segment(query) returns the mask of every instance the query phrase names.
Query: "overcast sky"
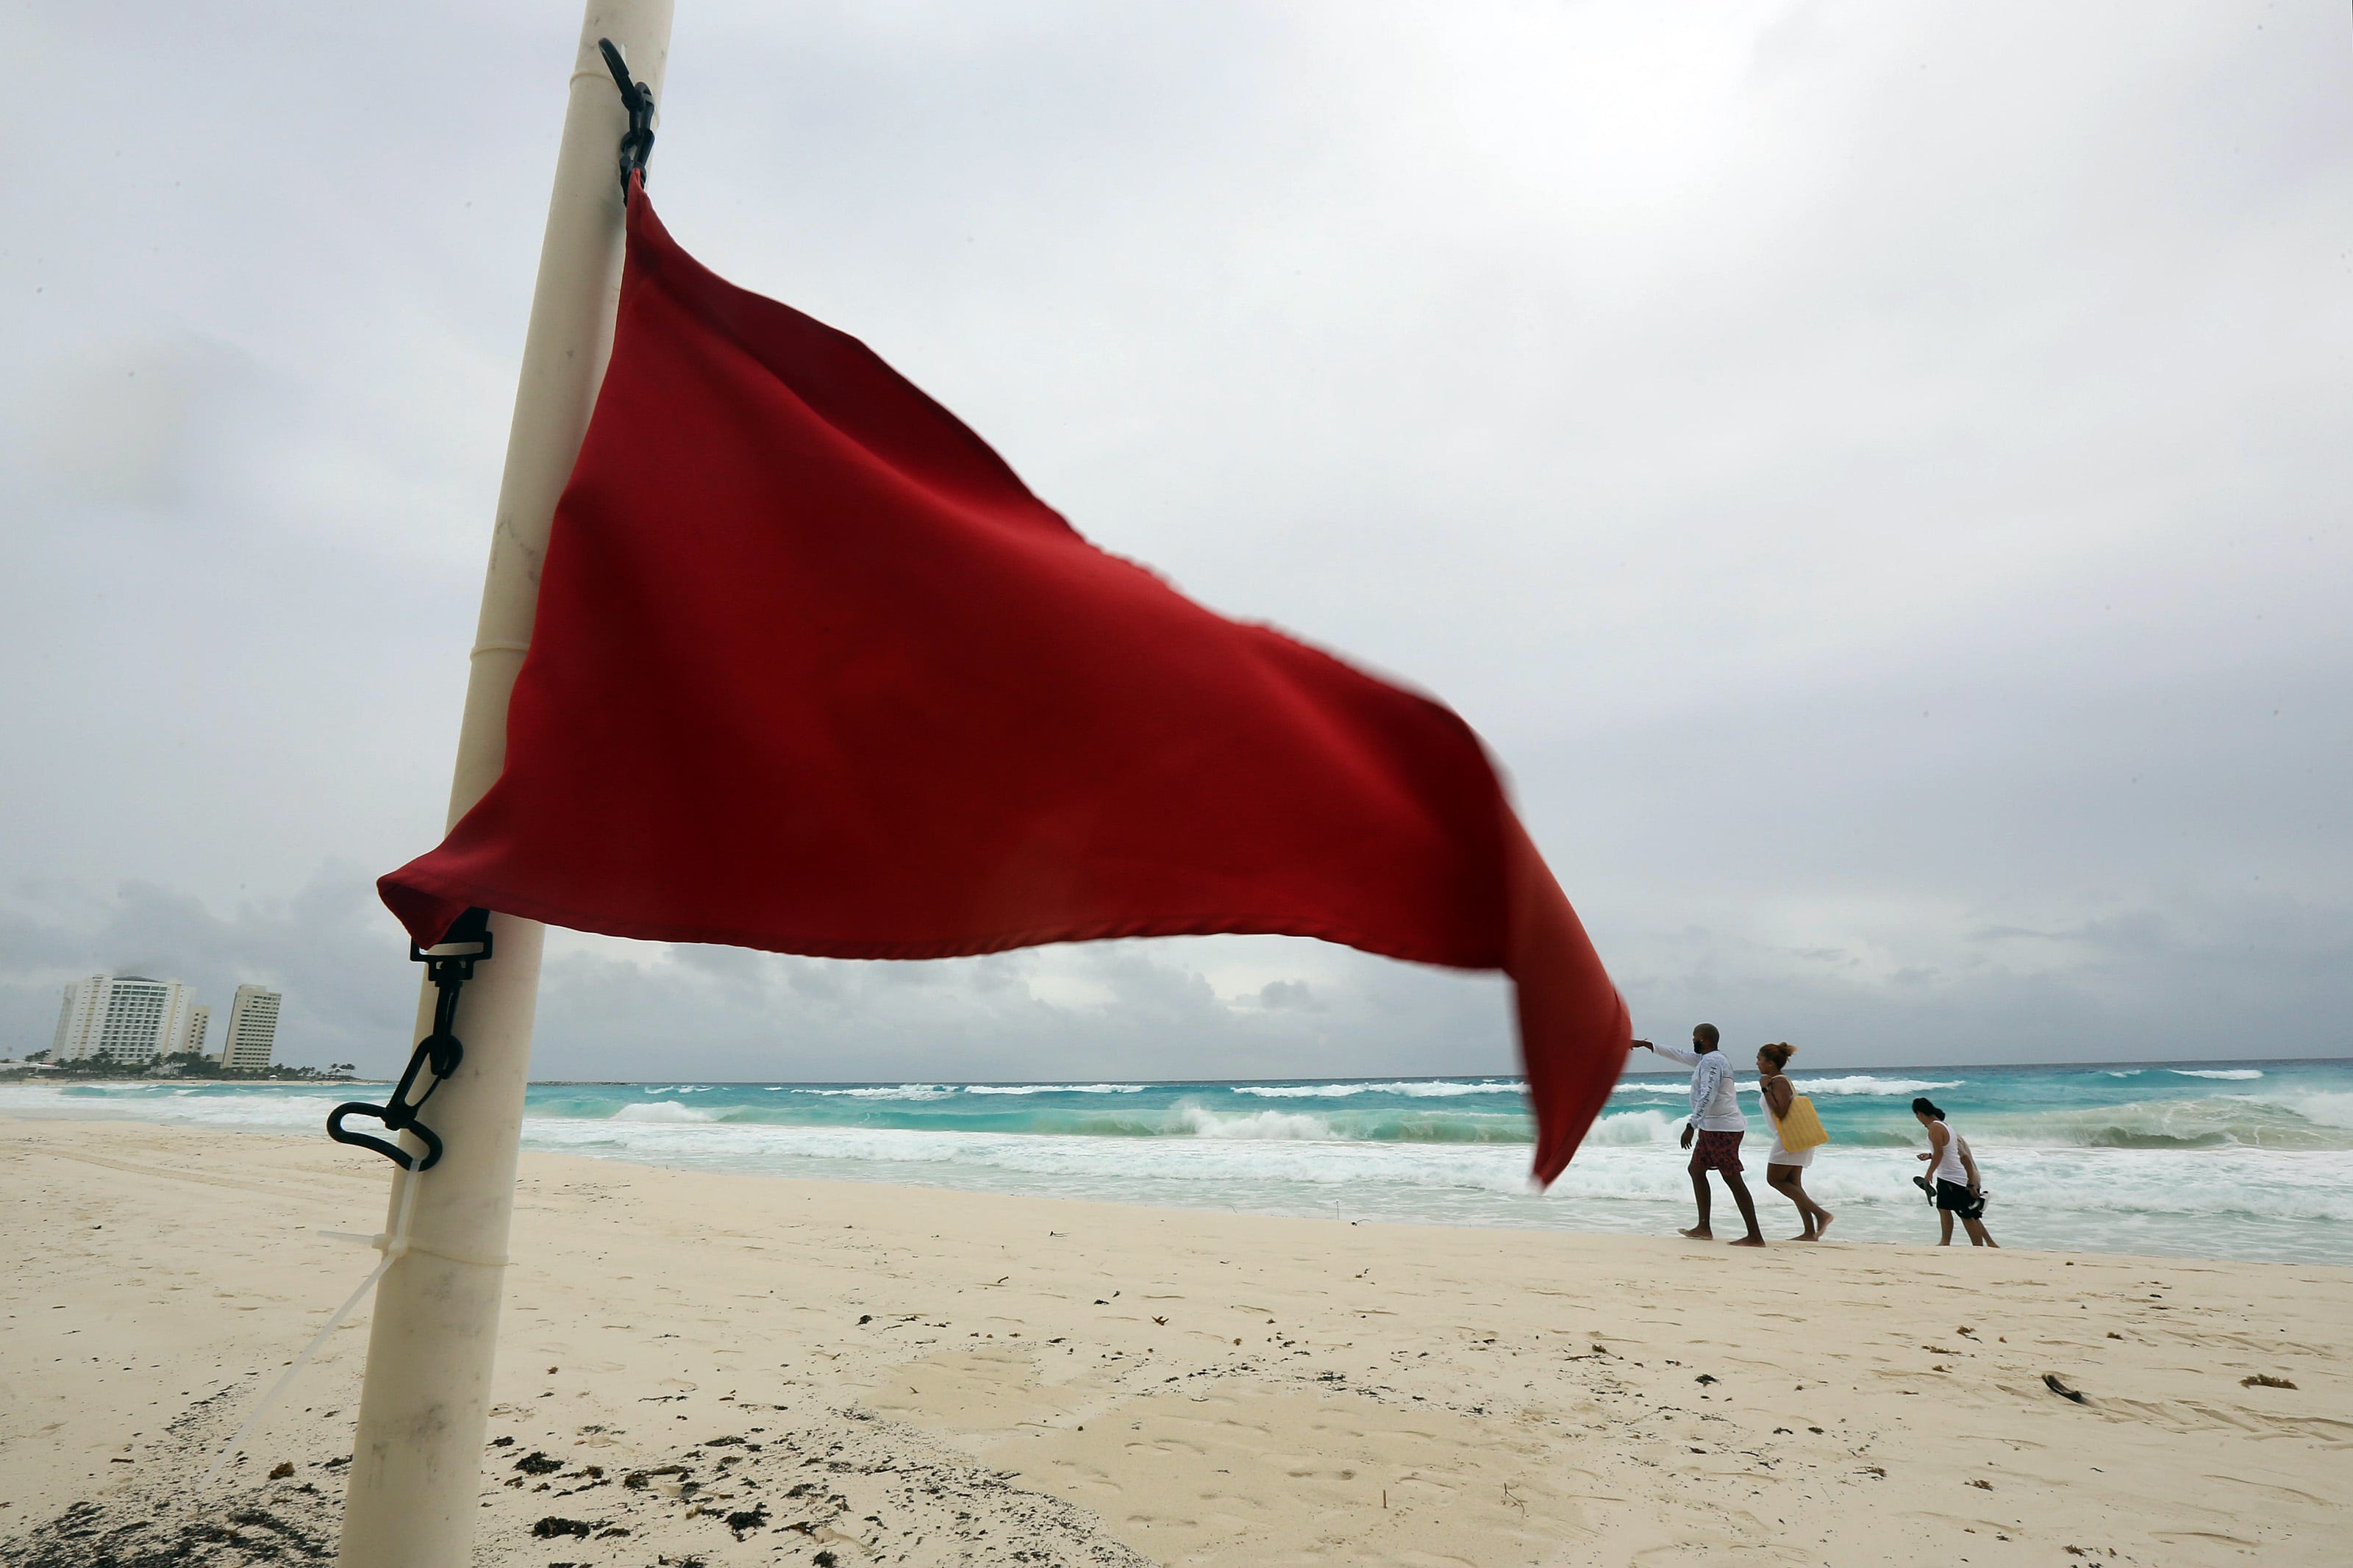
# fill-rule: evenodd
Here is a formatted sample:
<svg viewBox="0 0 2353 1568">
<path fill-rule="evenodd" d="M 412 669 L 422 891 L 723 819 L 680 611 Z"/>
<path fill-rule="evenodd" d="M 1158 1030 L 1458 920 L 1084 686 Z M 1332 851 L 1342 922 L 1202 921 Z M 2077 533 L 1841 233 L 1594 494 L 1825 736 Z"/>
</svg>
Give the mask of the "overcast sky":
<svg viewBox="0 0 2353 1568">
<path fill-rule="evenodd" d="M 1790 1038 L 1805 1065 L 2353 1054 L 2353 16 L 2341 5 L 1728 4 L 679 4 L 652 188 L 671 232 L 720 273 L 857 333 L 974 426 L 1084 532 L 1227 613 L 1266 619 L 1447 697 L 1486 735 L 1637 1017 L 1661 1039 L 1709 1017 L 1736 1044 Z M 576 5 L 10 5 L 10 152 L 0 283 L 0 1054 L 47 1046 L 63 983 L 95 967 L 285 987 L 284 1056 L 392 1070 L 405 1056 L 415 977 L 370 881 L 436 841 L 578 10 Z M 534 1065 L 540 1077 L 1030 1078 L 1493 1071 L 1512 1060 L 1503 986 L 1277 938 L 1124 943 L 917 966 L 835 963 L 556 937 Z"/>
</svg>

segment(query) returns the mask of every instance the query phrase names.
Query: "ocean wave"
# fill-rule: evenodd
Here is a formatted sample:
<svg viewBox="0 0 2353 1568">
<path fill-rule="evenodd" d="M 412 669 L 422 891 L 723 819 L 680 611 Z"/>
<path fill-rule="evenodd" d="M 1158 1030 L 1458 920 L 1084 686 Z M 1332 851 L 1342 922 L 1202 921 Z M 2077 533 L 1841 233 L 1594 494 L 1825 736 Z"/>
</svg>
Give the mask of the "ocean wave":
<svg viewBox="0 0 2353 1568">
<path fill-rule="evenodd" d="M 2118 1105 L 1981 1115 L 1971 1121 L 1973 1142 L 2025 1147 L 2158 1151 L 2237 1148 L 2312 1152 L 2353 1150 L 2353 1095 L 2306 1097 L 2292 1105 L 2243 1095 L 2218 1095 L 2192 1099 L 2147 1100 Z M 2345 1104 L 2326 1108 L 2342 1120 L 2333 1122 L 2307 1113 L 2315 1100 L 2344 1100 Z"/>
<path fill-rule="evenodd" d="M 1525 1144 L 1533 1140 L 1533 1119 L 1524 1108 L 1472 1109 L 1459 1100 L 1405 1104 L 1356 1101 L 1324 1107 L 1240 1110 L 1201 1094 L 1158 1105 L 1123 1096 L 978 1099 L 907 1095 L 790 1100 L 751 1092 L 692 1104 L 670 1099 L 620 1101 L 607 1096 L 539 1092 L 526 1108 L 526 1121 L 608 1123 L 617 1120 L 784 1129 L 853 1128 L 924 1132 L 979 1132 L 1025 1137 L 1144 1141 L 1222 1136 L 1402 1143 Z"/>
<path fill-rule="evenodd" d="M 1384 1093 L 1413 1098 L 1449 1098 L 1489 1094 L 1517 1094 L 1523 1086 L 1514 1081 L 1400 1080 L 1388 1082 L 1338 1083 L 1314 1086 L 1296 1085 L 1234 1085 L 1229 1089 L 1235 1094 L 1274 1099 L 1303 1098 L 1341 1099 L 1366 1093 Z"/>
<path fill-rule="evenodd" d="M 907 1095 L 820 1101 L 834 1111 L 752 1096 L 694 1106 L 671 1099 L 621 1103 L 584 1096 L 544 1095 L 527 1107 L 526 1124 L 625 1122 L 770 1131 L 902 1131 L 921 1134 L 978 1133 L 1026 1138 L 1124 1142 L 1211 1138 L 1368 1143 L 1527 1145 L 1533 1139 L 1532 1118 L 1519 1106 L 1502 1110 L 1459 1109 L 1453 1101 L 1431 1108 L 1373 1104 L 1301 1110 L 1232 1110 L 1214 1108 L 1195 1097 L 1159 1106 L 1133 1104 L 1123 1097 L 1084 1106 L 1022 1099 L 908 1104 Z"/>
<path fill-rule="evenodd" d="M 1137 1129 L 1156 1139 L 1171 1136 L 1387 1145 L 1526 1145 L 1533 1138 L 1525 1114 L 1409 1110 L 1401 1109 L 1339 1110 L 1318 1112 L 1270 1110 L 1235 1113 L 1218 1111 L 1192 1100 L 1177 1105 L 1147 1128 Z"/>
<path fill-rule="evenodd" d="M 1799 1093 L 1846 1096 L 1908 1097 L 1963 1087 L 1967 1080 L 1928 1080 L 1882 1078 L 1865 1073 L 1828 1078 L 1792 1078 L 1792 1083 Z M 1745 1089 L 1753 1089 L 1754 1085 L 1743 1085 Z"/>
<path fill-rule="evenodd" d="M 2353 1093 L 2338 1091 L 2314 1091 L 2296 1096 L 2292 1101 L 2283 1097 L 2265 1096 L 2263 1101 L 2293 1110 L 2306 1120 L 2330 1128 L 2353 1130 Z"/>
<path fill-rule="evenodd" d="M 2265 1076 L 2262 1070 L 2252 1068 L 2166 1068 L 2172 1075 L 2199 1079 L 2230 1080 L 2248 1080 L 2260 1079 Z"/>
<path fill-rule="evenodd" d="M 655 1101 L 625 1105 L 617 1109 L 608 1120 L 615 1121 L 661 1124 L 712 1123 L 720 1119 L 716 1114 L 670 1101 Z"/>
<path fill-rule="evenodd" d="M 1374 1194 L 1386 1186 L 1525 1194 L 1528 1185 L 1525 1145 L 1460 1145 L 1366 1142 L 1322 1135 L 1296 1112 L 1271 1111 L 1219 1119 L 1205 1110 L 1198 1134 L 1140 1140 L 846 1126 L 818 1127 L 730 1121 L 698 1126 L 556 1120 L 525 1122 L 525 1146 L 691 1168 L 921 1182 L 987 1170 L 1062 1179 L 1048 1189 L 1107 1199 L 1153 1187 L 1165 1199 L 1182 1188 L 1197 1200 L 1228 1207 L 1272 1184 Z"/>
<path fill-rule="evenodd" d="M 1930 1091 L 1961 1088 L 1967 1080 L 1925 1080 L 1863 1074 L 1851 1074 L 1831 1077 L 1795 1078 L 1791 1080 L 1799 1092 L 1840 1096 L 1912 1097 Z M 1616 1085 L 1612 1093 L 1647 1093 L 1683 1098 L 1688 1093 L 1688 1082 L 1678 1080 L 1624 1080 Z M 1755 1094 L 1758 1089 L 1754 1079 L 1739 1079 L 1736 1086 L 1741 1094 Z"/>
<path fill-rule="evenodd" d="M 1586 1146 L 1599 1148 L 1624 1147 L 1669 1142 L 1675 1138 L 1680 1119 L 1670 1118 L 1659 1110 L 1646 1109 L 1602 1117 L 1594 1123 L 1585 1140 Z"/>
<path fill-rule="evenodd" d="M 788 1092 L 819 1097 L 871 1100 L 928 1100 L 946 1098 L 957 1091 L 946 1085 L 910 1083 L 894 1086 L 867 1086 L 839 1088 L 816 1088 L 794 1087 Z"/>
<path fill-rule="evenodd" d="M 1204 1138 L 1335 1142 L 1339 1136 L 1324 1119 L 1314 1115 L 1269 1110 L 1235 1115 L 1220 1115 L 1196 1104 L 1177 1108 L 1178 1121 L 1195 1137 Z"/>
</svg>

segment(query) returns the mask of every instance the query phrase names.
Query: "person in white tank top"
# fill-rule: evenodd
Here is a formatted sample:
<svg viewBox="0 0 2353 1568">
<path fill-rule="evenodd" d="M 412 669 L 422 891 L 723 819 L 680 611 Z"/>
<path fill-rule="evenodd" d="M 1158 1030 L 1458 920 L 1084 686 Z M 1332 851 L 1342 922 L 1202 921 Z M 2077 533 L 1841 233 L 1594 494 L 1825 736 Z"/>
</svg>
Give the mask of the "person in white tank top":
<svg viewBox="0 0 2353 1568">
<path fill-rule="evenodd" d="M 1929 1163 L 1931 1175 L 1915 1180 L 1929 1192 L 1939 1215 L 1941 1246 L 1950 1246 L 1955 1216 L 1959 1216 L 1974 1247 L 1998 1247 L 1982 1221 L 1985 1201 L 1979 1172 L 1966 1141 L 1946 1123 L 1946 1113 L 1925 1097 L 1913 1100 L 1914 1114 L 1929 1134 L 1930 1149 L 1917 1158 Z"/>
</svg>

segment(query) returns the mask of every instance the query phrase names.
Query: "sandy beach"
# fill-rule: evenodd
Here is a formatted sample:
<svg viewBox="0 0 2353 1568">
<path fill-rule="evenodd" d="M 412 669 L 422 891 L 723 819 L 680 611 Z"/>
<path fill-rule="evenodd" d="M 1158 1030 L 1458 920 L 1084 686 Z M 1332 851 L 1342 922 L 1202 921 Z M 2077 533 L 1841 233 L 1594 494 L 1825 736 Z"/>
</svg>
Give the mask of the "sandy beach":
<svg viewBox="0 0 2353 1568">
<path fill-rule="evenodd" d="M 476 1557 L 482 1563 L 2337 1563 L 2353 1407 L 2353 1269 L 1835 1243 L 1747 1252 L 1678 1241 L 1314 1221 L 651 1169 L 586 1158 L 525 1155 Z M 299 1562 L 332 1555 L 367 1314 L 338 1332 L 212 1494 L 189 1490 L 259 1391 L 365 1273 L 375 1254 L 316 1233 L 380 1228 L 386 1171 L 317 1139 L 25 1119 L 0 1122 L 0 1561 L 11 1564 Z"/>
</svg>

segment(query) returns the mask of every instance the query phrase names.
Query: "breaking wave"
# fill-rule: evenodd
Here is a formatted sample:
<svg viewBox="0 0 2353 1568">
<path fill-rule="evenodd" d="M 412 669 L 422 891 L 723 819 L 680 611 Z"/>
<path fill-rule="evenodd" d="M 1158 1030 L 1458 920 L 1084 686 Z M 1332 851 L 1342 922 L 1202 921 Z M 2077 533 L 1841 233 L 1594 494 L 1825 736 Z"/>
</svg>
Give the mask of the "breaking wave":
<svg viewBox="0 0 2353 1568">
<path fill-rule="evenodd" d="M 1962 1088 L 1967 1080 L 1927 1080 L 1882 1078 L 1871 1075 L 1849 1075 L 1829 1078 L 1791 1078 L 1798 1091 L 1810 1095 L 1898 1097 L 1908 1098 L 1934 1091 Z"/>
<path fill-rule="evenodd" d="M 2121 1105 L 2083 1107 L 2021 1114 L 1980 1114 L 1963 1129 L 1975 1142 L 2020 1147 L 2140 1150 L 2200 1150 L 2238 1148 L 2301 1151 L 2353 1151 L 2353 1095 L 2317 1098 L 2343 1100 L 2344 1106 L 2320 1107 L 2306 1100 L 2294 1106 L 2249 1096 L 2221 1095 L 2183 1100 L 2136 1101 Z M 2334 1123 L 2324 1115 L 2332 1111 L 2339 1114 Z"/>
<path fill-rule="evenodd" d="M 1280 1099 L 1299 1098 L 1342 1099 L 1370 1093 L 1394 1094 L 1409 1098 L 1452 1098 L 1475 1095 L 1518 1094 L 1523 1087 L 1518 1082 L 1494 1080 L 1470 1082 L 1438 1080 L 1402 1080 L 1388 1082 L 1348 1082 L 1320 1085 L 1235 1085 L 1231 1092 L 1253 1097 Z"/>
<path fill-rule="evenodd" d="M 1798 1092 L 1815 1095 L 1908 1098 L 1932 1091 L 1962 1088 L 1967 1080 L 1926 1080 L 1862 1074 L 1826 1077 L 1791 1077 Z M 1622 1080 L 1614 1089 L 1613 1093 L 1648 1093 L 1682 1098 L 1688 1093 L 1688 1081 L 1683 1079 L 1645 1079 Z M 1742 1079 L 1737 1086 L 1742 1095 L 1753 1095 L 1757 1089 L 1753 1079 Z"/>
<path fill-rule="evenodd" d="M 933 1100 L 945 1098 L 956 1092 L 955 1089 L 944 1085 L 911 1083 L 895 1086 L 863 1086 L 831 1088 L 789 1087 L 787 1092 L 818 1097 L 864 1100 Z"/>
<path fill-rule="evenodd" d="M 612 1114 L 612 1121 L 642 1123 L 680 1125 L 711 1123 L 721 1119 L 716 1115 L 672 1101 L 653 1101 L 622 1106 Z"/>
<path fill-rule="evenodd" d="M 1193 1136 L 1206 1138 L 1274 1140 L 1336 1141 L 1340 1135 L 1322 1117 L 1268 1110 L 1237 1115 L 1220 1116 L 1197 1105 L 1179 1108 L 1178 1123 Z"/>
<path fill-rule="evenodd" d="M 1601 1117 L 1588 1134 L 1586 1143 L 1598 1147 L 1621 1147 L 1671 1142 L 1677 1137 L 1680 1121 L 1654 1110 L 1648 1109 Z"/>
<path fill-rule="evenodd" d="M 997 1085 L 978 1084 L 962 1086 L 962 1092 L 978 1096 L 1008 1096 L 1023 1097 L 1042 1094 L 1129 1094 L 1142 1092 L 1147 1086 L 1138 1083 L 1097 1083 L 1089 1085 L 1038 1084 Z"/>
</svg>

